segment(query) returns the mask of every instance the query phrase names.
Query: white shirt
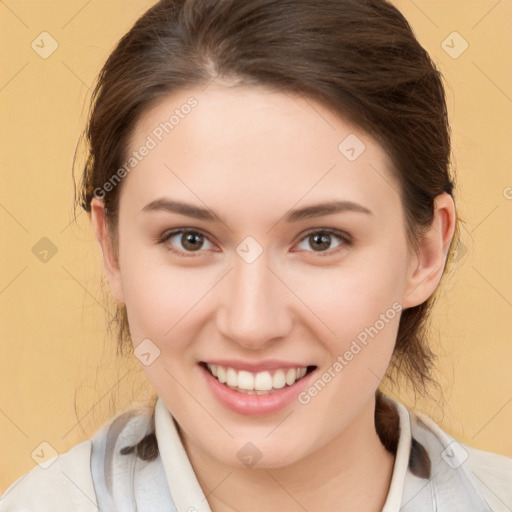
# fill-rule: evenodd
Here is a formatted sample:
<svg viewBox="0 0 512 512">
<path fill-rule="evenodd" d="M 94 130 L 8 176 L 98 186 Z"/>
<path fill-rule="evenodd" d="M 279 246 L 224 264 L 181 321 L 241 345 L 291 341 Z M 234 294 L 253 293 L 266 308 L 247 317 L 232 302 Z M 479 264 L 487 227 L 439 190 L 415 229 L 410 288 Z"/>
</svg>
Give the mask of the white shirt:
<svg viewBox="0 0 512 512">
<path fill-rule="evenodd" d="M 173 417 L 159 397 L 155 409 L 155 430 L 159 451 L 158 457 L 152 461 L 143 461 L 133 453 L 126 455 L 120 454 L 121 448 L 133 445 L 143 438 L 151 429 L 149 412 L 133 410 L 117 416 L 99 430 L 92 439 L 83 442 L 46 463 L 46 469 L 37 466 L 10 485 L 0 500 L 0 512 L 139 512 L 211 512 L 210 508 L 182 444 Z M 403 405 L 393 401 L 399 412 L 400 433 L 390 488 L 382 512 L 512 512 L 512 458 L 479 450 L 456 441 L 428 417 L 419 413 L 412 414 Z M 430 475 L 417 476 L 413 473 L 424 473 L 430 461 Z"/>
</svg>

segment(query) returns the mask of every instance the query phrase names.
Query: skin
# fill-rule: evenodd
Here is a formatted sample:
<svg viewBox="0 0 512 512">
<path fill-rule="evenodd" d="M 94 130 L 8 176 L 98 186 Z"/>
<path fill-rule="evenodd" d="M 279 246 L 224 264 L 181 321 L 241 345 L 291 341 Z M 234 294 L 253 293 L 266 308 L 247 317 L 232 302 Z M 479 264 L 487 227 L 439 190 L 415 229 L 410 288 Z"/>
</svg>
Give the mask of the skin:
<svg viewBox="0 0 512 512">
<path fill-rule="evenodd" d="M 180 426 L 179 433 L 212 511 L 381 510 L 388 492 L 395 458 L 381 444 L 374 427 L 375 392 L 389 364 L 398 331 L 398 313 L 307 406 L 295 402 L 274 414 L 252 418 L 230 411 L 217 401 L 199 375 L 198 361 L 222 358 L 258 361 L 271 358 L 298 361 L 317 366 L 320 376 L 366 327 L 372 326 L 396 302 L 405 309 L 422 303 L 434 292 L 440 280 L 455 227 L 455 210 L 452 198 L 445 193 L 436 198 L 434 221 L 415 253 L 407 245 L 404 213 L 388 155 L 371 137 L 312 100 L 255 87 L 237 86 L 216 82 L 204 89 L 191 89 L 168 96 L 142 115 L 131 138 L 128 153 L 138 149 L 155 128 L 193 95 L 199 103 L 122 181 L 117 241 L 106 227 L 103 201 L 92 200 L 92 221 L 102 254 L 105 272 L 114 296 L 126 306 L 134 346 L 149 338 L 160 349 L 160 356 L 143 371 Z M 372 215 L 349 210 L 287 224 L 283 218 L 289 210 L 336 199 L 353 201 L 370 210 Z M 215 223 L 165 211 L 141 211 L 145 205 L 163 196 L 212 210 L 223 221 Z M 367 146 L 363 153 L 352 163 L 338 150 L 339 143 L 353 133 Z M 320 248 L 307 235 L 330 227 L 351 235 L 351 245 L 333 235 L 327 248 Z M 248 235 L 254 238 L 264 251 L 253 263 L 247 263 L 235 250 Z M 246 469 L 236 454 L 248 441 L 257 446 L 262 456 L 255 468 Z M 159 244 L 158 240 L 172 229 L 191 228 L 205 235 L 192 249 L 181 234 Z M 168 247 L 192 253 L 193 258 L 173 253 Z"/>
</svg>

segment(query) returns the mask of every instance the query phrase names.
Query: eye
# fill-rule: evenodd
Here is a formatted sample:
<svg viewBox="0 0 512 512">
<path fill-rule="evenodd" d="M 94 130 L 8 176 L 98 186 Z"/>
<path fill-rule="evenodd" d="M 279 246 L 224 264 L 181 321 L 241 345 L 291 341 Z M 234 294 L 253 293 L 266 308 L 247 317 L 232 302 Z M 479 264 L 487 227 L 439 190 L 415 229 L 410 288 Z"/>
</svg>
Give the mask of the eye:
<svg viewBox="0 0 512 512">
<path fill-rule="evenodd" d="M 167 249 L 180 255 L 188 257 L 195 257 L 194 252 L 202 252 L 199 250 L 203 247 L 205 239 L 210 245 L 211 243 L 207 237 L 202 233 L 200 231 L 188 229 L 179 229 L 165 234 L 159 241 L 160 243 L 164 244 Z M 179 241 L 183 249 L 175 248 Z M 176 241 L 172 242 L 174 238 Z"/>
<path fill-rule="evenodd" d="M 314 252 L 321 253 L 320 256 L 329 255 L 333 254 L 333 251 L 327 251 L 324 249 L 330 249 L 332 244 L 332 239 L 336 238 L 341 241 L 336 247 L 350 246 L 352 243 L 351 237 L 345 233 L 337 230 L 327 229 L 308 232 L 301 240 L 301 244 L 305 242 L 315 249 L 307 252 Z M 335 253 L 339 251 L 334 251 Z"/>
<path fill-rule="evenodd" d="M 206 240 L 212 247 L 212 244 L 207 236 L 198 230 L 186 229 L 179 229 L 166 233 L 157 241 L 165 245 L 166 249 L 175 253 L 181 256 L 190 257 L 199 256 L 194 253 L 200 253 L 204 246 Z M 319 256 L 330 255 L 339 251 L 331 251 L 325 250 L 331 248 L 333 237 L 340 241 L 336 247 L 348 246 L 352 245 L 352 238 L 347 234 L 337 230 L 327 229 L 323 229 L 309 232 L 301 239 L 301 243 L 307 242 L 314 251 L 306 251 L 320 253 Z M 175 247 L 179 244 L 183 248 Z"/>
</svg>

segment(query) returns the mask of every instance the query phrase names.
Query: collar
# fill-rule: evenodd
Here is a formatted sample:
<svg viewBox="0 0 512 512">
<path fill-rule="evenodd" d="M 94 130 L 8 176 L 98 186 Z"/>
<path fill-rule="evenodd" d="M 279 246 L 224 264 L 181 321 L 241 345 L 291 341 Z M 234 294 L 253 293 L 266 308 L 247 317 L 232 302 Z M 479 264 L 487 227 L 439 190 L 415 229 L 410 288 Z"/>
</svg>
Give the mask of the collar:
<svg viewBox="0 0 512 512">
<path fill-rule="evenodd" d="M 173 500 L 178 512 L 187 512 L 191 510 L 197 510 L 197 512 L 212 512 L 201 488 L 186 452 L 181 441 L 174 419 L 162 400 L 159 396 L 155 408 L 155 429 L 162 461 Z M 398 512 L 402 501 L 405 478 L 408 470 L 409 456 L 411 449 L 411 425 L 409 412 L 403 405 L 394 401 L 400 417 L 400 433 L 391 483 L 387 498 L 382 512 Z"/>
<path fill-rule="evenodd" d="M 399 423 L 400 429 L 395 460 L 390 487 L 388 493 L 382 512 L 399 512 L 404 492 L 405 479 L 408 471 L 412 440 L 411 427 L 411 420 L 409 412 L 406 407 L 394 400 L 390 399 L 396 407 L 399 417 Z"/>
<path fill-rule="evenodd" d="M 155 429 L 160 455 L 173 501 L 178 512 L 212 512 L 193 469 L 182 443 L 173 417 L 159 396 L 155 406 Z"/>
<path fill-rule="evenodd" d="M 421 413 L 411 415 L 407 408 L 395 400 L 391 399 L 399 415 L 399 438 L 389 491 L 382 512 L 451 512 L 455 510 L 470 510 L 474 512 L 492 512 L 473 479 L 470 471 L 464 463 L 464 448 L 429 418 Z M 155 428 L 161 459 L 172 498 L 178 512 L 212 512 L 181 441 L 174 419 L 159 396 L 155 408 Z M 415 466 L 428 466 L 428 475 L 419 476 Z"/>
</svg>

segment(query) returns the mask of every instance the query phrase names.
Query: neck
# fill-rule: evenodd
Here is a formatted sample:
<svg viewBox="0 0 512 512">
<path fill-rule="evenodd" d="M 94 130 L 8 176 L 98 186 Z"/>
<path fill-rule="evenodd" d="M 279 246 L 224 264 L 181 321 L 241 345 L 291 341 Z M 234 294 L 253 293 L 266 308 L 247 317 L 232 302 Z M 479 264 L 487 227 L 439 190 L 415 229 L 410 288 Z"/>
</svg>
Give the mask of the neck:
<svg viewBox="0 0 512 512">
<path fill-rule="evenodd" d="M 275 512 L 285 510 L 291 512 L 335 510 L 339 512 L 362 510 L 366 512 L 381 511 L 388 493 L 394 464 L 394 455 L 387 451 L 381 442 L 375 428 L 375 400 L 374 396 L 349 426 L 341 433 L 317 451 L 294 463 L 283 467 L 268 469 L 240 469 L 225 465 L 199 449 L 180 431 L 184 446 L 202 488 L 213 512 L 256 511 Z"/>
</svg>

